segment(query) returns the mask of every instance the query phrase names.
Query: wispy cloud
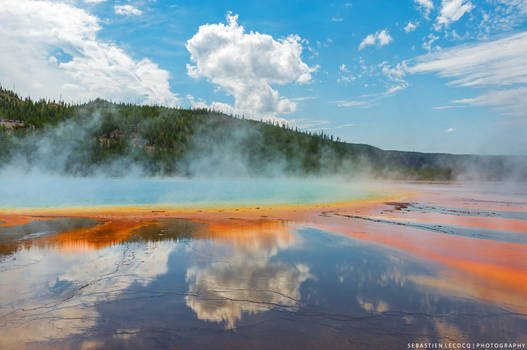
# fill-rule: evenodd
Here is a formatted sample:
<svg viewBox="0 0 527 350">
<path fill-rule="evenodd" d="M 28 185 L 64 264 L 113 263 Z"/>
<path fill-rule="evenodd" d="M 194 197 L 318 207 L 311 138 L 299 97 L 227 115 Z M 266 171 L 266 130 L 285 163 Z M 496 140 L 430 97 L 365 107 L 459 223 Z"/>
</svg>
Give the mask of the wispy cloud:
<svg viewBox="0 0 527 350">
<path fill-rule="evenodd" d="M 470 1 L 464 0 L 442 0 L 441 8 L 440 13 L 436 20 L 435 29 L 438 30 L 442 27 L 448 27 L 450 23 L 458 21 L 465 13 L 472 11 L 475 7 Z"/>
<path fill-rule="evenodd" d="M 302 119 L 292 119 L 288 121 L 288 125 L 302 129 L 307 130 L 320 129 L 325 125 L 327 125 L 331 123 L 330 121 L 326 120 L 322 120 Z"/>
<path fill-rule="evenodd" d="M 405 73 L 405 68 L 403 64 L 398 64 L 394 66 L 387 63 L 388 62 L 384 62 L 380 64 L 382 74 L 388 79 L 389 87 L 383 94 L 384 96 L 388 96 L 393 94 L 398 91 L 400 91 L 408 87 L 408 83 L 405 79 L 406 71 Z"/>
<path fill-rule="evenodd" d="M 400 91 L 406 88 L 406 85 L 395 85 L 389 88 L 389 89 L 385 91 L 384 95 L 391 95 L 398 91 Z"/>
<path fill-rule="evenodd" d="M 119 15 L 130 16 L 138 16 L 142 15 L 143 12 L 140 10 L 131 5 L 125 4 L 127 5 L 115 5 L 114 8 L 115 13 Z"/>
<path fill-rule="evenodd" d="M 341 64 L 341 66 L 339 66 L 337 82 L 347 85 L 352 82 L 356 80 L 356 78 L 352 73 L 351 75 L 350 69 L 345 65 L 347 64 Z"/>
<path fill-rule="evenodd" d="M 409 73 L 427 73 L 436 72 L 441 76 L 456 79 L 451 82 L 452 85 L 465 86 L 507 85 L 516 84 L 527 84 L 527 36 L 527 31 L 496 40 L 469 45 L 457 46 L 419 57 L 413 61 L 407 62 Z"/>
<path fill-rule="evenodd" d="M 331 127 L 327 127 L 319 128 L 321 130 L 335 130 L 344 128 L 348 127 L 352 127 L 355 125 L 352 123 L 345 123 L 347 124 L 343 124 Z"/>
<path fill-rule="evenodd" d="M 359 95 L 357 99 L 349 100 L 338 100 L 331 102 L 340 107 L 359 107 L 368 108 L 374 105 L 379 101 L 407 88 L 409 85 L 405 78 L 407 73 L 403 64 L 399 63 L 400 64 L 393 65 L 385 61 L 375 66 L 368 67 L 362 66 L 363 72 L 356 76 L 352 74 L 350 69 L 343 63 L 339 68 L 339 77 L 337 81 L 346 85 L 356 80 L 360 80 L 364 74 L 379 79 L 385 90 L 379 92 Z M 363 85 L 368 88 L 368 83 Z M 361 64 L 365 63 L 361 60 Z"/>
<path fill-rule="evenodd" d="M 465 106 L 457 105 L 441 105 L 443 106 L 438 106 L 432 107 L 432 109 L 437 110 L 442 110 L 451 109 L 462 108 Z"/>
<path fill-rule="evenodd" d="M 299 97 L 291 98 L 291 100 L 299 102 L 297 101 L 301 101 L 314 100 L 318 98 L 315 96 L 303 96 Z"/>
<path fill-rule="evenodd" d="M 437 50 L 439 49 L 439 46 L 434 46 L 434 42 L 438 40 L 439 38 L 439 36 L 432 34 L 434 33 L 429 33 L 424 39 L 423 37 L 423 42 L 422 47 L 426 50 L 428 51 Z"/>
<path fill-rule="evenodd" d="M 519 88 L 500 90 L 492 90 L 474 98 L 466 98 L 453 101 L 454 103 L 467 104 L 478 106 L 490 107 L 499 111 L 512 115 L 527 118 L 527 87 L 519 87 Z"/>
<path fill-rule="evenodd" d="M 288 120 L 288 124 L 294 127 L 298 127 L 300 129 L 312 131 L 321 131 L 336 130 L 348 127 L 355 126 L 351 123 L 347 123 L 338 125 L 331 125 L 333 122 L 326 120 L 322 120 L 300 119 L 294 119 L 289 121 Z"/>
<path fill-rule="evenodd" d="M 344 20 L 343 18 L 337 17 L 332 17 L 331 20 L 331 22 L 343 22 Z"/>
<path fill-rule="evenodd" d="M 433 8 L 434 8 L 434 5 L 432 1 L 430 0 L 414 0 L 414 1 L 418 7 L 422 10 L 425 16 L 428 17 L 428 16 Z"/>
<path fill-rule="evenodd" d="M 468 45 L 461 45 L 428 54 L 406 62 L 408 72 L 413 74 L 418 73 L 435 73 L 442 77 L 453 79 L 448 84 L 456 86 L 486 88 L 488 92 L 477 97 L 456 100 L 455 103 L 468 104 L 480 106 L 489 106 L 510 113 L 527 116 L 527 65 L 527 32 L 521 32 L 500 39 Z"/>
<path fill-rule="evenodd" d="M 527 15 L 527 0 L 493 0 L 491 4 L 495 5 L 487 10 L 481 10 L 482 15 L 482 19 L 479 26 L 481 36 L 485 37 L 493 33 L 500 31 L 508 31 L 513 29 L 524 22 Z"/>
<path fill-rule="evenodd" d="M 332 102 L 335 104 L 339 107 L 365 107 L 369 105 L 370 104 L 366 101 L 358 100 L 337 100 Z"/>
</svg>

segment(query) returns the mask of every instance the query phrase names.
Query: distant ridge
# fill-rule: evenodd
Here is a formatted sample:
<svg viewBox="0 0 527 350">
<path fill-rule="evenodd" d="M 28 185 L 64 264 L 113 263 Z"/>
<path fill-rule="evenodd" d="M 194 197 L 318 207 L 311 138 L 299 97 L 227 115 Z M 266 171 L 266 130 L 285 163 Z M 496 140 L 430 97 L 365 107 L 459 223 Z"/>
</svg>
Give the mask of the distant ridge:
<svg viewBox="0 0 527 350">
<path fill-rule="evenodd" d="M 60 102 L 22 98 L 12 91 L 0 88 L 0 155 L 1 167 L 22 159 L 26 167 L 45 165 L 48 160 L 53 160 L 54 172 L 86 176 L 120 161 L 140 169 L 144 175 L 225 176 L 276 176 L 280 175 L 303 176 L 341 175 L 348 176 L 368 176 L 396 179 L 431 180 L 451 180 L 461 177 L 485 180 L 501 180 L 506 179 L 523 180 L 527 178 L 527 156 L 495 156 L 455 155 L 444 153 L 426 153 L 385 150 L 365 144 L 345 143 L 324 132 L 315 133 L 303 131 L 283 125 L 240 118 L 206 109 L 184 109 L 114 103 L 99 99 L 83 104 L 74 105 Z M 119 169 L 112 169 L 112 175 L 120 176 Z M 40 144 L 47 144 L 47 150 L 43 150 Z"/>
</svg>

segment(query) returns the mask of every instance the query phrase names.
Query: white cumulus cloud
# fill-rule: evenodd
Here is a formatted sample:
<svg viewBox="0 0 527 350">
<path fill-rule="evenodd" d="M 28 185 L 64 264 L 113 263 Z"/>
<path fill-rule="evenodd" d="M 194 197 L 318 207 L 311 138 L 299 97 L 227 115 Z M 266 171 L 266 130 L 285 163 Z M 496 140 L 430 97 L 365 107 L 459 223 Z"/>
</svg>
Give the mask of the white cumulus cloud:
<svg viewBox="0 0 527 350">
<path fill-rule="evenodd" d="M 359 50 L 361 50 L 368 46 L 371 46 L 376 45 L 380 47 L 380 46 L 384 46 L 388 44 L 393 41 L 393 39 L 390 35 L 386 29 L 385 29 L 372 34 L 370 34 L 363 39 L 359 46 Z"/>
<path fill-rule="evenodd" d="M 419 23 L 417 22 L 415 22 L 409 21 L 407 25 L 404 27 L 404 31 L 407 33 L 414 31 L 417 27 Z"/>
<path fill-rule="evenodd" d="M 246 113 L 250 116 L 274 116 L 281 113 L 290 113 L 295 111 L 297 105 L 292 100 L 282 97 L 271 85 L 282 85 L 295 82 L 300 83 L 307 83 L 311 81 L 312 74 L 317 67 L 310 67 L 302 61 L 302 39 L 296 35 L 292 35 L 276 40 L 272 36 L 255 32 L 246 33 L 244 27 L 238 24 L 238 16 L 227 13 L 227 24 L 220 23 L 202 25 L 194 36 L 188 40 L 186 46 L 191 55 L 192 64 L 187 65 L 188 74 L 195 78 L 204 77 L 220 87 L 235 98 L 235 110 Z"/>
<path fill-rule="evenodd" d="M 2 26 L 0 33 L 0 71 L 1 83 L 7 87 L 14 87 L 20 93 L 24 95 L 57 99 L 61 97 L 69 102 L 78 102 L 100 97 L 113 100 L 139 103 L 160 104 L 174 106 L 178 104 L 178 96 L 170 91 L 169 81 L 169 73 L 147 58 L 136 60 L 115 44 L 99 40 L 96 35 L 100 29 L 98 18 L 68 3 L 49 1 L 20 0 L 16 1 L 0 0 L 0 22 Z"/>
</svg>

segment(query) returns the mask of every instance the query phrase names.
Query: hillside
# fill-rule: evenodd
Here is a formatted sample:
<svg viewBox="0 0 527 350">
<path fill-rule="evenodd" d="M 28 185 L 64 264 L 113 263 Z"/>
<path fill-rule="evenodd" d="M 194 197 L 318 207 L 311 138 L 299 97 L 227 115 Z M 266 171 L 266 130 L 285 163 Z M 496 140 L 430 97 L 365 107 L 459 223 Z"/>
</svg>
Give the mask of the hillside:
<svg viewBox="0 0 527 350">
<path fill-rule="evenodd" d="M 36 167 L 54 172 L 86 176 L 100 171 L 117 176 L 124 175 L 133 168 L 145 175 L 192 175 L 196 176 L 229 175 L 271 176 L 276 175 L 329 175 L 336 174 L 351 175 L 367 173 L 380 177 L 438 180 L 447 180 L 463 174 L 476 174 L 487 179 L 501 179 L 511 174 L 525 179 L 527 172 L 525 165 L 525 158 L 519 157 L 432 154 L 383 150 L 369 145 L 342 142 L 331 135 L 301 131 L 282 125 L 243 119 L 204 109 L 183 109 L 113 103 L 102 100 L 96 100 L 85 104 L 71 105 L 61 102 L 25 99 L 8 90 L 0 89 L 0 155 L 1 167 L 13 165 L 29 168 Z"/>
</svg>

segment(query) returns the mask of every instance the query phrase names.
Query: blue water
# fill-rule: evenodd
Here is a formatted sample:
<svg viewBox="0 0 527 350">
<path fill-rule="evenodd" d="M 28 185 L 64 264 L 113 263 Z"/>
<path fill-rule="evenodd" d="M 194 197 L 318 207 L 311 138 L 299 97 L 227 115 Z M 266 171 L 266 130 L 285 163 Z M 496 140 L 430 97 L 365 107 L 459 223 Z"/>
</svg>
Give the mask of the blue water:
<svg viewBox="0 0 527 350">
<path fill-rule="evenodd" d="M 478 343 L 526 342 L 527 320 L 524 315 L 507 311 L 495 305 L 419 282 L 428 279 L 444 281 L 442 267 L 395 250 L 308 227 L 285 231 L 277 226 L 272 231 L 262 223 L 253 229 L 268 232 L 245 239 L 248 231 L 236 229 L 223 239 L 208 235 L 186 235 L 176 240 L 159 234 L 153 240 L 142 234 L 136 240 L 73 252 L 60 248 L 60 239 L 44 245 L 29 242 L 0 261 L 0 348 L 52 347 L 59 349 L 79 349 L 93 343 L 97 349 L 406 349 L 407 344 L 417 342 L 446 343 L 457 342 Z M 170 229 L 168 224 L 158 229 Z"/>
<path fill-rule="evenodd" d="M 287 204 L 308 204 L 354 200 L 367 198 L 374 195 L 374 192 L 358 184 L 334 179 L 325 180 L 303 179 L 253 179 L 231 180 L 216 179 L 212 180 L 198 179 L 148 179 L 126 178 L 122 179 L 94 178 L 66 178 L 27 176 L 20 177 L 0 177 L 0 208 L 54 208 L 77 207 L 153 205 L 176 207 L 202 207 Z"/>
</svg>

